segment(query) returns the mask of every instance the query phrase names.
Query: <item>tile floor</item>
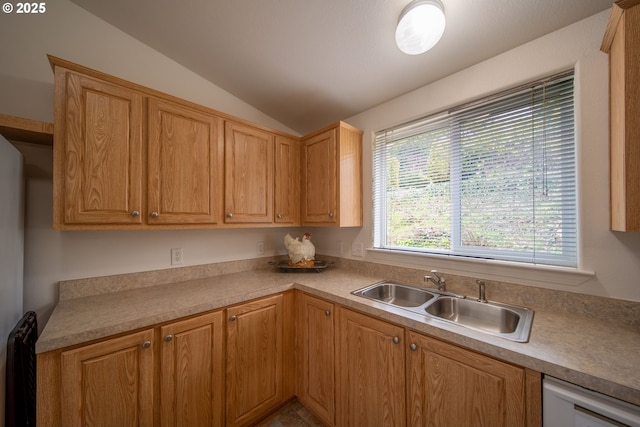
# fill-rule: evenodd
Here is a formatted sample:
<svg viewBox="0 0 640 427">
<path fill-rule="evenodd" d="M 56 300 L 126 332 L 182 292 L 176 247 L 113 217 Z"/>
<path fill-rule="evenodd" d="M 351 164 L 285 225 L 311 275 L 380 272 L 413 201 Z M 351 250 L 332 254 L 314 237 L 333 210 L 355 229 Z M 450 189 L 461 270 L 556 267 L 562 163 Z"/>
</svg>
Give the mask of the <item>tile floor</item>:
<svg viewBox="0 0 640 427">
<path fill-rule="evenodd" d="M 324 427 L 324 425 L 296 400 L 294 400 L 279 411 L 270 418 L 257 425 L 257 427 Z"/>
</svg>

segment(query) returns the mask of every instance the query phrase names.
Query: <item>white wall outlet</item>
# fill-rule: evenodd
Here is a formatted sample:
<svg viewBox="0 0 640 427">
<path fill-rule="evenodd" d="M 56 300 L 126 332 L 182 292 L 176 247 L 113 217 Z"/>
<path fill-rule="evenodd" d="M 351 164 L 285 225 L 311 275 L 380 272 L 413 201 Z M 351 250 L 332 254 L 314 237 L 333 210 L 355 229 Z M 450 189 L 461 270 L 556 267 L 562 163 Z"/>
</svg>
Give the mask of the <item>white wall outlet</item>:
<svg viewBox="0 0 640 427">
<path fill-rule="evenodd" d="M 257 254 L 260 255 L 264 255 L 264 242 L 262 241 L 258 241 L 257 244 Z"/>
<path fill-rule="evenodd" d="M 352 244 L 352 255 L 355 256 L 359 257 L 363 257 L 364 253 L 363 244 L 358 242 Z"/>
<path fill-rule="evenodd" d="M 336 251 L 338 255 L 343 255 L 344 249 L 343 241 L 337 241 L 336 244 Z"/>
<path fill-rule="evenodd" d="M 171 248 L 171 265 L 183 265 L 183 249 L 181 248 Z"/>
</svg>

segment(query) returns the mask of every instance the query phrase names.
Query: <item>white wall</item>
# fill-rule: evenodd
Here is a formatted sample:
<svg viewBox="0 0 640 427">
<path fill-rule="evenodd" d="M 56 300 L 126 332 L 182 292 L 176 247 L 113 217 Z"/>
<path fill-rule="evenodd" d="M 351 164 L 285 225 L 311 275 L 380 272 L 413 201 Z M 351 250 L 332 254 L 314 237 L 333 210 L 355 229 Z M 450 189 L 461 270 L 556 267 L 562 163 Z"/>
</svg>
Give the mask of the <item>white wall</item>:
<svg viewBox="0 0 640 427">
<path fill-rule="evenodd" d="M 7 140 L 0 136 L 0 338 L 0 426 L 4 426 L 5 416 L 5 369 L 7 353 L 6 348 L 7 339 L 9 334 L 23 314 L 23 180 L 23 169 L 22 156 Z"/>
<path fill-rule="evenodd" d="M 608 97 L 608 56 L 599 50 L 609 14 L 605 11 L 455 74 L 345 120 L 364 130 L 364 201 L 365 227 L 345 233 L 338 231 L 326 232 L 319 243 L 335 253 L 336 240 L 352 241 L 362 243 L 366 249 L 372 246 L 371 210 L 372 206 L 372 135 L 376 131 L 442 110 L 455 105 L 573 67 L 576 72 L 576 108 L 580 237 L 579 248 L 579 271 L 583 274 L 570 274 L 554 269 L 529 269 L 515 268 L 506 263 L 486 262 L 462 262 L 444 258 L 412 256 L 393 256 L 375 251 L 367 251 L 365 258 L 372 261 L 417 267 L 427 270 L 434 268 L 467 276 L 479 277 L 636 301 L 640 300 L 640 233 L 619 233 L 609 231 Z"/>
</svg>

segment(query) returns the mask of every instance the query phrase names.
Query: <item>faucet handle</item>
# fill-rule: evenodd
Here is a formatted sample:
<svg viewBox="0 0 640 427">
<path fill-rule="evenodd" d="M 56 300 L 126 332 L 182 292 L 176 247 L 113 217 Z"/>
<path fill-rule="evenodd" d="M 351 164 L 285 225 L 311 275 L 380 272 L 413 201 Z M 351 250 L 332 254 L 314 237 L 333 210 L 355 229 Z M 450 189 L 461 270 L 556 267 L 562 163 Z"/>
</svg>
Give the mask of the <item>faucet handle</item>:
<svg viewBox="0 0 640 427">
<path fill-rule="evenodd" d="M 445 283 L 446 279 L 438 273 L 438 271 L 434 269 L 435 270 L 431 270 L 431 273 L 437 278 L 438 282 L 443 283 Z"/>
</svg>

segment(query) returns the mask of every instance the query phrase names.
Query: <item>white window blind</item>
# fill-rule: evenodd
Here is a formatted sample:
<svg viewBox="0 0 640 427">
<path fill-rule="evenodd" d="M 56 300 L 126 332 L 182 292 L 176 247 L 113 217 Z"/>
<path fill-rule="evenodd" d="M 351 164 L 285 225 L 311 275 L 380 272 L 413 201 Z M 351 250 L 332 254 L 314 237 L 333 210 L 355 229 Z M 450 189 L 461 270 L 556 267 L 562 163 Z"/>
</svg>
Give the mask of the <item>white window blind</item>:
<svg viewBox="0 0 640 427">
<path fill-rule="evenodd" d="M 374 150 L 374 247 L 383 249 L 424 252 L 574 267 L 577 262 L 576 184 L 573 71 L 542 80 L 432 116 L 376 133 Z"/>
</svg>

